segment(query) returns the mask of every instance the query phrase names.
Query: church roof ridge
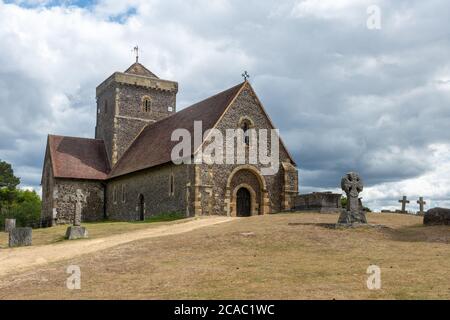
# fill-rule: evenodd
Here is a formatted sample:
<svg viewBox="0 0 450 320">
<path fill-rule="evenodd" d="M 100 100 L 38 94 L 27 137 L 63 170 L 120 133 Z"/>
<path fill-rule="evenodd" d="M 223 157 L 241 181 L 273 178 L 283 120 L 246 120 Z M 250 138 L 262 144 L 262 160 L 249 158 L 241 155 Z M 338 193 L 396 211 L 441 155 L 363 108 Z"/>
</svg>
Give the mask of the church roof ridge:
<svg viewBox="0 0 450 320">
<path fill-rule="evenodd" d="M 247 82 L 245 81 L 228 89 L 213 95 L 196 103 L 161 120 L 147 125 L 134 140 L 110 172 L 108 178 L 112 178 L 138 171 L 166 163 L 171 161 L 171 149 L 179 142 L 170 140 L 170 134 L 167 133 L 179 128 L 187 129 L 192 135 L 193 131 L 194 121 L 202 121 L 202 128 L 203 132 L 214 127 L 222 115 Z M 193 155 L 195 150 L 191 148 Z"/>
<path fill-rule="evenodd" d="M 87 140 L 94 140 L 99 142 L 103 142 L 105 140 L 101 139 L 85 137 L 71 136 L 67 135 L 49 134 L 48 135 L 49 137 L 64 138 L 82 139 Z"/>
</svg>

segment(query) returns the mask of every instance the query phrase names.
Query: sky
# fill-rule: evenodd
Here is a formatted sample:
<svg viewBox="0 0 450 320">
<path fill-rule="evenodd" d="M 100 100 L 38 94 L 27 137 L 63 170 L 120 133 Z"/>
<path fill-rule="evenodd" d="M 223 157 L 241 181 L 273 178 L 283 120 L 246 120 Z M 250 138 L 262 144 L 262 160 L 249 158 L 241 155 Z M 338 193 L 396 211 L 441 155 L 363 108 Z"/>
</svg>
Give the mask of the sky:
<svg viewBox="0 0 450 320">
<path fill-rule="evenodd" d="M 93 137 L 95 124 L 95 87 L 115 71 L 124 71 L 134 60 L 132 49 L 137 43 L 140 48 L 140 61 L 161 78 L 179 81 L 178 110 L 242 81 L 241 74 L 246 69 L 250 75 L 250 81 L 299 166 L 299 193 L 317 191 L 340 191 L 340 179 L 346 172 L 357 171 L 364 181 L 363 202 L 375 210 L 400 208 L 398 201 L 404 194 L 412 201 L 409 210 L 417 210 L 416 200 L 423 195 L 428 207 L 450 206 L 450 1 L 396 0 L 292 0 L 282 1 L 195 0 L 191 1 L 171 0 L 62 1 L 30 0 L 0 1 L 0 159 L 10 162 L 22 182 L 21 187 L 39 190 L 47 134 Z"/>
</svg>

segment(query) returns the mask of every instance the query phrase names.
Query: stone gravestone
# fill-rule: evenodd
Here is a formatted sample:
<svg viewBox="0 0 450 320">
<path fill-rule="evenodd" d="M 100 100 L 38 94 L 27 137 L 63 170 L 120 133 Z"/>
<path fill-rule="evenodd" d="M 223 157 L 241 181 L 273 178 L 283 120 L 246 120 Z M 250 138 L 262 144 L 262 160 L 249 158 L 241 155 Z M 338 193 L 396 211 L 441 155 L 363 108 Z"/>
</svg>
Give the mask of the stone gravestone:
<svg viewBox="0 0 450 320">
<path fill-rule="evenodd" d="M 406 208 L 406 204 L 409 204 L 410 202 L 411 201 L 407 200 L 407 196 L 403 196 L 402 200 L 399 200 L 399 203 L 403 204 L 402 205 L 401 213 L 407 213 Z"/>
<path fill-rule="evenodd" d="M 9 233 L 9 247 L 30 246 L 32 245 L 32 228 L 27 227 L 25 228 L 16 228 L 12 229 Z"/>
<path fill-rule="evenodd" d="M 66 232 L 66 239 L 71 240 L 79 239 L 82 238 L 86 238 L 88 237 L 88 233 L 85 227 L 81 227 L 81 223 L 82 207 L 84 200 L 85 202 L 85 197 L 80 189 L 77 189 L 76 193 L 75 202 L 76 200 L 75 206 L 75 210 L 73 220 L 73 226 L 69 226 Z"/>
<path fill-rule="evenodd" d="M 419 210 L 420 211 L 416 213 L 419 215 L 424 215 L 424 206 L 426 203 L 427 202 L 423 200 L 423 196 L 422 198 L 421 196 L 417 202 L 418 203 L 420 208 Z"/>
<path fill-rule="evenodd" d="M 347 196 L 347 208 L 343 210 L 338 220 L 338 224 L 368 223 L 367 222 L 364 211 L 360 204 L 359 198 L 359 194 L 363 189 L 363 184 L 362 180 L 357 173 L 353 172 L 349 172 L 343 177 L 341 181 L 341 186 L 343 190 Z"/>
<path fill-rule="evenodd" d="M 5 219 L 5 232 L 9 232 L 16 227 L 16 219 Z"/>
<path fill-rule="evenodd" d="M 423 223 L 426 225 L 450 225 L 450 209 L 442 208 L 434 208 L 427 211 L 424 216 Z"/>
</svg>

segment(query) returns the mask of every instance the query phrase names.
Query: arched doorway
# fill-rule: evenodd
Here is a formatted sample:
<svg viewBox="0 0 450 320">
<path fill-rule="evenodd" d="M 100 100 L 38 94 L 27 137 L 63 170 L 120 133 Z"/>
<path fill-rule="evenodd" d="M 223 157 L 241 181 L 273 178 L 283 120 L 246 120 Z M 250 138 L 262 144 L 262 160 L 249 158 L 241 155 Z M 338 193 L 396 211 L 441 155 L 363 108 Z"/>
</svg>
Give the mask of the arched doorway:
<svg viewBox="0 0 450 320">
<path fill-rule="evenodd" d="M 238 192 L 242 188 L 246 189 L 250 194 L 250 196 L 244 195 L 245 190 L 240 192 L 240 198 L 246 199 L 250 199 L 250 216 L 270 213 L 270 203 L 266 186 L 266 183 L 264 178 L 256 167 L 249 165 L 241 165 L 232 170 L 232 171 L 228 177 L 225 194 L 225 209 L 228 216 L 242 216 L 242 214 L 238 214 Z M 245 206 L 245 202 L 241 202 L 241 204 Z"/>
<path fill-rule="evenodd" d="M 145 200 L 143 195 L 141 193 L 139 196 L 139 219 L 140 221 L 144 221 L 145 219 Z"/>
<path fill-rule="evenodd" d="M 251 216 L 251 195 L 248 189 L 244 187 L 242 187 L 237 191 L 236 198 L 237 212 L 237 216 L 242 217 L 246 217 Z"/>
</svg>

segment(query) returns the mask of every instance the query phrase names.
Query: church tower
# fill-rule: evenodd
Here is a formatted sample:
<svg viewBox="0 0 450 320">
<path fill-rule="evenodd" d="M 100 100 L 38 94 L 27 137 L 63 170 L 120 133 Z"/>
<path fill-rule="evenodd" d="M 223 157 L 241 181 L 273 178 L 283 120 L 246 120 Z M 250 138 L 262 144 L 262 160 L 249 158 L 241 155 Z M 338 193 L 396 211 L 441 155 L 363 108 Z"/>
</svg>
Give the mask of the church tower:
<svg viewBox="0 0 450 320">
<path fill-rule="evenodd" d="M 108 158 L 112 168 L 136 137 L 145 126 L 169 116 L 176 112 L 176 95 L 178 91 L 178 82 L 159 79 L 156 75 L 139 63 L 136 56 L 136 62 L 129 67 L 125 72 L 116 72 L 103 82 L 96 88 L 97 110 L 97 119 L 95 133 L 96 139 L 104 140 Z"/>
</svg>

